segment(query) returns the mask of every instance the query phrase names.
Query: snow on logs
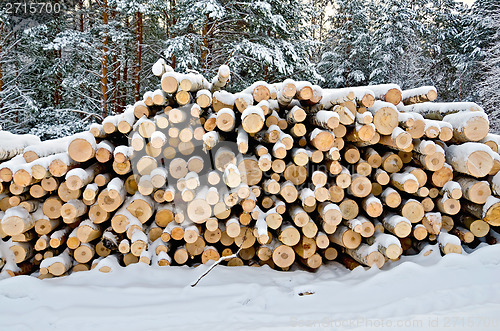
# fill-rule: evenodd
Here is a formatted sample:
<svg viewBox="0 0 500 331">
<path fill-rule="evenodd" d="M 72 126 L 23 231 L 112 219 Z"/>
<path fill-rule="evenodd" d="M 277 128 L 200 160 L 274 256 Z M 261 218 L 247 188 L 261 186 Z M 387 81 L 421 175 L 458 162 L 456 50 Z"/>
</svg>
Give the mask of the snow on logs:
<svg viewBox="0 0 500 331">
<path fill-rule="evenodd" d="M 0 161 L 8 160 L 12 158 L 17 155 L 22 154 L 25 148 L 30 146 L 39 144 L 40 140 L 37 136 L 31 135 L 16 135 L 6 131 L 0 131 Z"/>
<path fill-rule="evenodd" d="M 416 88 L 402 91 L 402 101 L 404 105 L 416 104 L 424 102 L 433 101 L 437 98 L 437 89 L 433 86 L 424 86 Z"/>
<path fill-rule="evenodd" d="M 494 227 L 500 226 L 500 137 L 489 132 L 488 117 L 480 106 L 469 102 L 447 103 L 435 102 L 438 93 L 432 85 L 405 90 L 394 84 L 336 89 L 323 89 L 309 82 L 289 79 L 273 84 L 259 81 L 234 94 L 224 90 L 231 80 L 230 68 L 222 65 L 210 81 L 195 72 L 177 73 L 161 59 L 152 66 L 153 74 L 159 78 L 161 89 L 147 91 L 141 100 L 127 107 L 124 113 L 106 117 L 101 124 L 93 124 L 88 131 L 41 143 L 37 137 L 5 135 L 0 167 L 0 234 L 13 254 L 0 256 L 0 260 L 8 260 L 4 269 L 10 275 L 32 273 L 42 279 L 94 268 L 102 272 L 111 272 L 117 267 L 139 262 L 158 266 L 193 265 L 232 256 L 221 263 L 229 266 L 266 264 L 285 271 L 295 265 L 311 270 L 334 259 L 350 268 L 361 265 L 380 268 L 389 260 L 396 260 L 403 254 L 413 254 L 429 243 L 438 245 L 443 254 L 461 253 L 464 245 L 500 238 Z"/>
</svg>

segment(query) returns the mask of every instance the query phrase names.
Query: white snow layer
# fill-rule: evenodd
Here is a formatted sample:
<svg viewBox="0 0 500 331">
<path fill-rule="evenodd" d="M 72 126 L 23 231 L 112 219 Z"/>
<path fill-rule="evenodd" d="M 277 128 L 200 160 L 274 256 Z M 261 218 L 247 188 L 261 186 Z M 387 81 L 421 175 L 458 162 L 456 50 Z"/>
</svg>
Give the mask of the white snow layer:
<svg viewBox="0 0 500 331">
<path fill-rule="evenodd" d="M 20 135 L 13 134 L 7 131 L 0 131 L 0 149 L 2 153 L 6 150 L 16 152 L 11 157 L 22 152 L 24 148 L 31 145 L 35 145 L 40 143 L 40 138 L 36 136 L 30 134 L 26 134 Z"/>
<path fill-rule="evenodd" d="M 32 151 L 36 153 L 39 158 L 67 151 L 67 141 L 72 138 L 70 136 L 51 140 L 47 140 L 37 144 L 33 144 L 24 148 L 24 152 Z"/>
<path fill-rule="evenodd" d="M 488 117 L 485 112 L 475 111 L 462 111 L 457 113 L 451 114 L 444 116 L 443 121 L 451 124 L 454 128 L 458 130 L 462 130 L 471 120 L 475 120 L 477 118 L 481 118 L 485 120 L 489 123 Z"/>
<path fill-rule="evenodd" d="M 425 113 L 430 111 L 442 113 L 443 115 L 456 112 L 469 110 L 472 111 L 479 111 L 484 112 L 484 109 L 475 103 L 473 102 L 451 102 L 447 103 L 431 102 L 426 102 L 405 106 L 405 110 L 413 112 L 421 113 Z"/>
<path fill-rule="evenodd" d="M 402 91 L 398 84 L 381 84 L 379 85 L 371 85 L 367 86 L 367 88 L 374 92 L 376 98 L 380 98 L 384 97 L 387 92 L 392 89 L 400 90 L 398 91 L 402 92 Z"/>
<path fill-rule="evenodd" d="M 114 264 L 112 274 L 100 273 L 97 268 L 89 272 L 81 272 L 59 279 L 40 280 L 33 277 L 21 276 L 0 280 L 0 297 L 2 328 L 8 330 L 67 330 L 69 326 L 73 330 L 190 330 L 197 328 L 203 330 L 321 330 L 381 330 L 383 325 L 394 330 L 448 329 L 453 330 L 497 330 L 499 325 L 500 293 L 500 245 L 486 246 L 467 254 L 451 254 L 441 257 L 438 246 L 434 245 L 423 250 L 429 255 L 406 256 L 396 262 L 388 261 L 381 272 L 376 267 L 368 270 L 360 267 L 351 272 L 337 263 L 331 263 L 314 273 L 304 271 L 282 272 L 264 268 L 218 266 L 194 288 L 190 286 L 210 265 L 202 265 L 197 268 L 148 266 L 140 262 L 123 269 Z"/>
<path fill-rule="evenodd" d="M 452 145 L 447 147 L 446 152 L 447 163 L 455 163 L 463 161 L 468 159 L 471 154 L 477 151 L 483 151 L 489 154 L 492 159 L 496 159 L 496 155 L 498 155 L 498 153 L 493 152 L 490 147 L 481 143 L 469 142 L 459 145 Z M 465 162 L 462 166 L 466 166 Z M 440 147 L 437 144 L 436 147 Z"/>
<path fill-rule="evenodd" d="M 424 95 L 428 94 L 431 90 L 437 93 L 436 87 L 432 86 L 422 86 L 420 87 L 419 87 L 402 91 L 402 98 L 403 100 L 411 97 Z"/>
<path fill-rule="evenodd" d="M 232 94 L 226 91 L 216 91 L 215 93 L 214 91 L 213 98 L 214 98 L 226 105 L 234 105 L 235 100 L 235 96 Z"/>
</svg>

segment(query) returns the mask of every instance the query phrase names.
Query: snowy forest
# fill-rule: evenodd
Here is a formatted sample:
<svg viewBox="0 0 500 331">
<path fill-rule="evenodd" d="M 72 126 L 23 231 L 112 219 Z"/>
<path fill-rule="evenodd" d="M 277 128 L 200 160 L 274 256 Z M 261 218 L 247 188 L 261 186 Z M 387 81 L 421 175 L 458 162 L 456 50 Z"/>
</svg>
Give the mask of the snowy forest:
<svg viewBox="0 0 500 331">
<path fill-rule="evenodd" d="M 144 92 L 157 88 L 157 79 L 151 72 L 152 64 L 161 57 L 177 71 L 193 70 L 212 77 L 221 64 L 228 64 L 232 72 L 232 80 L 228 90 L 240 88 L 260 79 L 272 83 L 288 78 L 311 81 L 324 87 L 341 87 L 385 83 L 397 83 L 404 89 L 424 85 L 436 85 L 440 101 L 474 101 L 483 106 L 493 120 L 500 98 L 500 3 L 496 0 L 477 0 L 471 6 L 451 0 L 258 0 L 79 0 L 49 20 L 37 21 L 36 17 L 17 17 L 0 6 L 0 125 L 11 132 L 36 134 L 44 139 L 68 135 L 86 128 L 92 122 L 100 122 L 104 116 L 122 112 L 127 105 L 141 99 Z M 494 131 L 500 129 L 500 123 L 491 123 Z"/>
</svg>

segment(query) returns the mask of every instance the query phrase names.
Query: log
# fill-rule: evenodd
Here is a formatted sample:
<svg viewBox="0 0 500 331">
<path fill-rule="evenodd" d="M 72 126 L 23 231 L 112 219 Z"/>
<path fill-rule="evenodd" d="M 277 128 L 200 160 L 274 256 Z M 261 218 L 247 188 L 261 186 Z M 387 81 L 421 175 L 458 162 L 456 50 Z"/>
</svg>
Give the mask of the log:
<svg viewBox="0 0 500 331">
<path fill-rule="evenodd" d="M 308 169 L 303 166 L 298 166 L 294 164 L 288 164 L 285 169 L 284 173 L 285 180 L 290 181 L 295 185 L 300 185 L 304 183 L 307 179 L 308 175 L 307 170 Z"/>
<path fill-rule="evenodd" d="M 63 253 L 57 256 L 45 259 L 41 262 L 40 267 L 45 269 L 51 274 L 55 276 L 60 276 L 68 272 L 73 265 L 73 261 L 67 248 Z"/>
<path fill-rule="evenodd" d="M 315 269 L 319 268 L 322 264 L 322 258 L 320 254 L 316 253 L 310 257 L 306 259 L 300 259 L 301 262 L 307 267 L 311 269 Z"/>
<path fill-rule="evenodd" d="M 77 167 L 79 161 L 76 161 L 70 158 L 70 155 L 67 153 L 62 153 L 54 155 L 50 158 L 50 162 L 48 168 L 51 175 L 55 177 L 61 177 L 65 175 L 68 171 L 76 167 Z"/>
<path fill-rule="evenodd" d="M 434 101 L 437 97 L 437 89 L 433 86 L 424 86 L 416 88 L 402 91 L 402 101 L 404 105 L 416 104 L 430 101 Z"/>
<path fill-rule="evenodd" d="M 476 217 L 485 221 L 490 225 L 495 226 L 500 226 L 500 199 L 493 196 L 489 196 L 486 201 L 485 205 L 480 205 L 468 202 L 463 203 L 464 210 Z"/>
<path fill-rule="evenodd" d="M 469 230 L 474 236 L 480 238 L 484 237 L 489 233 L 490 229 L 490 228 L 489 224 L 482 220 L 469 216 L 465 216 L 461 217 L 461 222 L 465 228 Z"/>
<path fill-rule="evenodd" d="M 489 121 L 487 116 L 484 112 L 478 111 L 462 111 L 457 113 L 447 115 L 443 117 L 443 121 L 451 124 L 453 128 L 453 139 L 459 142 L 469 142 L 473 141 L 476 142 L 485 138 L 489 130 Z"/>
<path fill-rule="evenodd" d="M 367 161 L 372 167 L 373 168 L 379 168 L 382 164 L 382 158 L 378 152 L 374 149 L 370 147 L 369 147 L 364 150 L 363 155 L 363 159 Z"/>
<path fill-rule="evenodd" d="M 65 137 L 61 138 L 48 140 L 41 142 L 38 139 L 38 143 L 33 143 L 23 149 L 23 157 L 27 163 L 32 162 L 40 158 L 46 157 L 51 155 L 61 153 L 66 151 L 68 140 L 69 142 L 70 137 Z"/>
<path fill-rule="evenodd" d="M 414 199 L 410 199 L 402 201 L 401 206 L 402 204 L 401 211 L 401 215 L 407 219 L 412 223 L 416 223 L 420 221 L 424 216 L 424 208 L 420 202 Z"/>
<path fill-rule="evenodd" d="M 385 101 L 394 105 L 396 105 L 400 103 L 402 99 L 402 90 L 398 85 L 394 84 L 382 84 L 378 85 L 370 85 L 366 87 L 373 91 L 376 99 L 380 100 Z"/>
<path fill-rule="evenodd" d="M 50 239 L 49 241 L 50 247 L 55 248 L 61 247 L 66 241 L 71 231 L 71 227 L 65 227 L 62 229 L 54 232 L 50 235 Z"/>
<path fill-rule="evenodd" d="M 349 187 L 347 188 L 347 192 L 351 195 L 356 197 L 363 198 L 367 196 L 371 193 L 372 188 L 372 184 L 370 180 L 366 177 L 358 174 L 354 174 L 351 178 L 351 183 Z"/>
<path fill-rule="evenodd" d="M 411 134 L 398 127 L 395 127 L 391 135 L 381 135 L 379 143 L 381 144 L 397 150 L 405 151 L 412 146 L 412 139 Z"/>
<path fill-rule="evenodd" d="M 459 238 L 446 232 L 442 231 L 438 236 L 437 238 L 440 249 L 444 255 L 452 253 L 461 254 L 462 252 L 462 247 Z"/>
<path fill-rule="evenodd" d="M 63 218 L 64 222 L 68 224 L 73 223 L 80 217 L 87 213 L 88 209 L 88 206 L 84 204 L 81 200 L 75 199 L 71 199 L 63 205 L 62 204 L 61 211 L 61 215 Z"/>
<path fill-rule="evenodd" d="M 373 123 L 380 134 L 387 135 L 392 134 L 393 130 L 398 126 L 398 112 L 394 105 L 390 103 L 382 101 L 375 101 L 373 105 L 366 110 L 370 111 L 373 115 Z"/>
<path fill-rule="evenodd" d="M 441 213 L 437 212 L 433 213 L 427 213 L 425 214 L 423 219 L 422 220 L 422 224 L 425 228 L 428 233 L 432 234 L 437 235 L 440 233 L 442 226 L 442 217 Z"/>
<path fill-rule="evenodd" d="M 132 196 L 130 202 L 126 208 L 130 213 L 134 216 L 143 224 L 151 218 L 155 211 L 155 204 L 153 199 L 148 196 L 144 196 L 138 192 Z"/>
<path fill-rule="evenodd" d="M 451 232 L 452 234 L 456 236 L 463 242 L 467 244 L 472 242 L 475 238 L 475 237 L 472 232 L 462 227 L 455 227 Z"/>
<path fill-rule="evenodd" d="M 305 226 L 309 221 L 309 217 L 308 213 L 303 210 L 300 206 L 296 205 L 292 205 L 292 206 L 289 210 L 289 214 L 292 220 L 296 226 L 301 227 Z"/>
<path fill-rule="evenodd" d="M 237 131 L 238 132 L 237 139 L 238 151 L 243 154 L 247 153 L 248 152 L 249 144 L 249 138 L 247 132 L 240 126 Z"/>
<path fill-rule="evenodd" d="M 338 127 L 340 122 L 340 118 L 338 112 L 332 111 L 321 110 L 310 117 L 310 123 L 318 127 L 325 129 L 329 129 L 333 130 Z M 300 117 L 301 121 L 295 120 L 299 122 L 304 120 L 306 116 L 304 118 Z M 304 114 L 305 115 L 305 111 Z"/>
<path fill-rule="evenodd" d="M 425 102 L 427 103 L 422 103 L 410 105 L 403 109 L 407 112 L 413 112 L 418 113 L 422 115 L 426 118 L 438 120 L 442 120 L 444 116 L 451 114 L 457 113 L 463 111 L 472 111 L 485 112 L 480 106 L 475 103 L 471 102 L 457 102 L 441 103 L 435 102 L 429 103 Z"/>
<path fill-rule="evenodd" d="M 339 207 L 341 211 L 343 219 L 349 220 L 355 218 L 359 213 L 359 207 L 355 200 L 349 199 L 345 199 L 340 203 Z"/>
<path fill-rule="evenodd" d="M 376 245 L 379 252 L 389 259 L 394 260 L 398 259 L 403 252 L 400 242 L 397 237 L 377 231 L 376 231 L 374 235 L 366 239 L 367 243 L 372 246 Z"/>
<path fill-rule="evenodd" d="M 348 133 L 347 134 L 345 138 L 347 141 L 356 142 L 362 142 L 360 143 L 366 142 L 370 143 L 375 137 L 377 133 L 376 132 L 375 126 L 371 123 L 369 124 L 363 125 L 356 123 L 356 124 L 353 130 Z"/>
<path fill-rule="evenodd" d="M 335 105 L 333 108 L 333 112 L 336 113 L 339 119 L 339 123 L 343 125 L 350 125 L 354 123 L 356 116 L 356 110 L 355 106 L 353 107 L 349 107 L 345 104 L 338 104 L 340 105 Z"/>
<path fill-rule="evenodd" d="M 496 134 L 490 133 L 488 133 L 480 142 L 490 147 L 494 152 L 498 153 L 500 144 L 500 136 Z"/>
<path fill-rule="evenodd" d="M 113 178 L 107 185 L 106 189 L 100 192 L 97 200 L 99 205 L 104 211 L 109 212 L 115 211 L 119 207 L 121 206 L 125 199 L 126 192 L 125 190 L 123 181 L 119 178 Z"/>
<path fill-rule="evenodd" d="M 387 187 L 382 193 L 380 197 L 381 197 L 381 201 L 386 205 L 391 208 L 396 208 L 400 205 L 402 200 L 400 194 L 395 190 L 390 187 Z"/>
<path fill-rule="evenodd" d="M 460 201 L 455 199 L 449 198 L 448 196 L 444 196 L 439 199 L 437 199 L 436 204 L 437 207 L 440 212 L 450 215 L 457 215 L 461 208 Z"/>
<path fill-rule="evenodd" d="M 46 235 L 50 233 L 56 229 L 61 223 L 60 219 L 50 219 L 45 215 L 44 215 L 42 210 L 40 209 L 36 212 L 31 215 L 35 222 L 34 228 L 36 233 L 41 236 Z"/>
<path fill-rule="evenodd" d="M 105 169 L 104 165 L 99 164 L 95 164 L 86 169 L 77 168 L 70 170 L 65 176 L 67 188 L 71 190 L 77 190 L 82 188 L 92 182 L 97 174 L 102 173 Z"/>
<path fill-rule="evenodd" d="M 462 192 L 464 198 L 474 203 L 479 204 L 485 204 L 487 199 L 492 193 L 490 188 L 490 184 L 486 181 L 479 181 L 473 178 L 467 177 L 457 177 L 455 183 L 459 185 L 454 185 L 455 192 L 458 192 L 453 196 L 453 189 L 451 188 L 454 182 L 448 182 L 443 188 L 444 191 L 450 191 L 449 197 L 456 199 L 460 199 L 462 196 Z"/>
<path fill-rule="evenodd" d="M 352 179 L 351 175 L 349 171 L 346 167 L 342 167 L 341 172 L 336 175 L 335 180 L 336 185 L 341 188 L 344 189 L 348 188 L 351 185 Z"/>
<path fill-rule="evenodd" d="M 236 119 L 235 115 L 232 109 L 228 108 L 223 108 L 217 112 L 216 119 L 216 124 L 219 129 L 224 132 L 229 132 L 234 130 Z"/>
<path fill-rule="evenodd" d="M 361 235 L 353 231 L 345 226 L 339 226 L 335 232 L 335 233 L 329 235 L 330 241 L 340 246 L 344 247 L 348 249 L 354 249 L 358 247 L 361 243 Z"/>
<path fill-rule="evenodd" d="M 379 269 L 383 266 L 385 262 L 384 256 L 378 250 L 378 245 L 369 246 L 369 245 L 362 243 L 360 246 L 354 249 L 346 249 L 345 252 L 355 260 L 369 267 L 377 266 Z"/>
<path fill-rule="evenodd" d="M 453 168 L 445 162 L 443 166 L 441 169 L 434 171 L 431 177 L 431 183 L 437 187 L 443 187 L 445 184 L 453 179 Z M 436 191 L 438 192 L 437 188 Z"/>
<path fill-rule="evenodd" d="M 390 180 L 391 179 L 389 174 L 385 171 L 381 169 L 376 169 L 376 170 L 372 176 L 372 177 L 378 184 L 382 185 L 386 186 L 385 185 L 389 184 Z"/>
<path fill-rule="evenodd" d="M 363 199 L 362 203 L 362 207 L 368 216 L 374 218 L 378 217 L 382 214 L 383 210 L 383 206 L 381 201 L 376 197 L 372 194 L 370 194 L 367 198 Z"/>
<path fill-rule="evenodd" d="M 77 237 L 81 243 L 86 243 L 90 242 L 95 239 L 99 238 L 102 234 L 102 232 L 98 225 L 95 224 L 89 220 L 85 220 L 78 226 L 76 234 Z"/>
<path fill-rule="evenodd" d="M 350 145 L 345 147 L 344 156 L 344 158 L 348 163 L 353 164 L 357 163 L 360 159 L 360 153 L 357 147 L 355 146 Z"/>
<path fill-rule="evenodd" d="M 415 193 L 418 191 L 419 187 L 419 183 L 417 178 L 412 174 L 408 172 L 404 172 L 406 173 L 395 173 L 391 174 L 390 179 L 391 185 L 399 190 L 403 192 L 411 193 Z"/>
<path fill-rule="evenodd" d="M 272 253 L 272 259 L 275 265 L 283 269 L 285 269 L 291 266 L 295 260 L 295 253 L 292 247 L 285 245 L 277 244 L 273 246 Z"/>
<path fill-rule="evenodd" d="M 68 146 L 68 153 L 71 158 L 75 161 L 80 162 L 84 162 L 89 160 L 95 156 L 96 148 L 96 141 L 94 136 L 89 132 L 83 132 L 78 134 L 73 135 L 69 141 Z"/>
<path fill-rule="evenodd" d="M 355 100 L 356 95 L 354 90 L 350 88 L 345 88 L 341 89 L 323 89 L 323 96 L 321 100 L 321 106 L 325 109 L 329 109 L 336 105 L 344 102 L 349 101 Z"/>
<path fill-rule="evenodd" d="M 115 147 L 109 141 L 103 140 L 96 145 L 96 151 L 95 156 L 96 160 L 100 163 L 105 163 L 111 160 L 113 156 L 114 149 Z"/>
<path fill-rule="evenodd" d="M 390 214 L 383 218 L 382 223 L 385 229 L 400 238 L 406 237 L 410 234 L 412 229 L 410 220 L 402 216 L 393 214 Z"/>
<path fill-rule="evenodd" d="M 242 126 L 247 133 L 252 134 L 259 132 L 263 128 L 265 121 L 264 113 L 260 107 L 254 106 L 248 106 L 243 112 L 241 116 Z"/>
<path fill-rule="evenodd" d="M 398 172 L 402 169 L 403 165 L 403 163 L 401 159 L 398 155 L 391 152 L 386 152 L 382 157 L 382 169 L 389 173 L 394 173 Z"/>
<path fill-rule="evenodd" d="M 118 119 L 118 123 L 117 128 L 120 133 L 127 134 L 132 131 L 133 125 L 135 121 L 134 108 L 130 106 L 127 106 L 121 117 Z M 101 138 L 103 137 L 98 137 Z"/>
<path fill-rule="evenodd" d="M 1 221 L 1 226 L 2 230 L 6 235 L 13 236 L 18 235 L 27 231 L 34 227 L 35 222 L 29 213 L 23 207 L 17 206 L 8 209 L 5 213 Z"/>
<path fill-rule="evenodd" d="M 415 158 L 413 159 L 415 160 L 417 164 L 421 165 L 424 169 L 432 171 L 438 171 L 444 166 L 445 160 L 445 155 L 444 151 L 440 146 L 436 146 L 436 153 L 429 155 L 417 154 Z"/>
<path fill-rule="evenodd" d="M 335 140 L 335 136 L 329 131 L 327 131 L 316 128 L 311 133 L 309 137 L 312 146 L 321 151 L 325 152 L 329 150 L 333 147 L 334 147 Z"/>
<path fill-rule="evenodd" d="M 285 200 L 287 203 L 291 203 L 295 201 L 298 197 L 298 192 L 295 186 L 292 182 L 288 181 L 287 181 L 281 185 L 280 194 Z"/>
<path fill-rule="evenodd" d="M 76 234 L 78 228 L 75 228 L 68 236 L 66 243 L 67 247 L 70 249 L 75 249 L 80 246 L 81 243 Z"/>
</svg>

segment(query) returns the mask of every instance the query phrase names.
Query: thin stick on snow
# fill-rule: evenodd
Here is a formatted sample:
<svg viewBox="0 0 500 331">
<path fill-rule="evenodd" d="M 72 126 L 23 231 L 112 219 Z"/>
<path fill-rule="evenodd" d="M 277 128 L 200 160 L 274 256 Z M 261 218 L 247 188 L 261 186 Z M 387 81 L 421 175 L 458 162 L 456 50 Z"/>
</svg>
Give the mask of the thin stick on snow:
<svg viewBox="0 0 500 331">
<path fill-rule="evenodd" d="M 250 228 L 246 228 L 243 238 L 242 243 L 237 252 L 231 255 L 222 257 L 218 260 L 208 269 L 200 276 L 198 278 L 195 283 L 191 284 L 191 287 L 195 287 L 201 280 L 203 278 L 213 269 L 219 264 L 223 261 L 233 259 L 231 258 L 236 258 L 240 252 L 246 239 L 247 233 L 249 229 Z"/>
</svg>

